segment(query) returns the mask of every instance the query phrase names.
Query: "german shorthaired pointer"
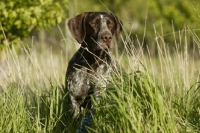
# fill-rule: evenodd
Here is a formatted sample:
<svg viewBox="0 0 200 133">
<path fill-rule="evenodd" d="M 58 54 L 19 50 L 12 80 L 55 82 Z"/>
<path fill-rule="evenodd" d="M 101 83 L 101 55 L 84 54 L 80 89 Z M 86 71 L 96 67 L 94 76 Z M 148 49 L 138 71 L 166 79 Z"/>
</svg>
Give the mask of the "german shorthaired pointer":
<svg viewBox="0 0 200 133">
<path fill-rule="evenodd" d="M 66 88 L 69 94 L 70 104 L 70 111 L 72 118 L 76 118 L 76 116 L 81 112 L 81 107 L 90 109 L 91 111 L 94 108 L 92 104 L 90 95 L 93 95 L 96 101 L 98 101 L 99 90 L 104 87 L 105 87 L 110 73 L 115 69 L 117 64 L 111 57 L 109 53 L 109 49 L 112 48 L 112 45 L 113 36 L 114 34 L 117 41 L 119 36 L 122 30 L 122 24 L 120 20 L 114 15 L 110 12 L 85 12 L 73 18 L 68 21 L 68 26 L 70 31 L 73 36 L 81 46 L 71 59 L 69 62 L 66 74 L 66 80 L 65 82 Z"/>
</svg>

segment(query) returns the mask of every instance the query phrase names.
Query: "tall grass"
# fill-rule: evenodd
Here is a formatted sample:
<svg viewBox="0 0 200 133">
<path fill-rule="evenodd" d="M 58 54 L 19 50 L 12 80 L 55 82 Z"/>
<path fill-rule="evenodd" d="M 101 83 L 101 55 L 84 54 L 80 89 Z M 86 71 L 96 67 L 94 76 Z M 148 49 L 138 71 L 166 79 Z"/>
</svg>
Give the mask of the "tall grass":
<svg viewBox="0 0 200 133">
<path fill-rule="evenodd" d="M 188 55 L 187 49 L 187 37 L 181 43 L 185 46 L 182 51 L 177 48 L 179 44 L 175 42 L 175 54 L 171 54 L 167 48 L 163 38 L 156 34 L 158 51 L 158 57 L 155 58 L 150 55 L 145 55 L 141 47 L 138 49 L 134 48 L 133 44 L 128 35 L 122 39 L 125 46 L 125 51 L 118 59 L 121 68 L 112 76 L 111 81 L 106 88 L 106 91 L 102 91 L 99 103 L 94 102 L 97 110 L 94 116 L 93 126 L 88 128 L 88 132 L 101 133 L 119 133 L 166 132 L 170 133 L 177 132 L 200 132 L 200 107 L 199 62 Z M 22 45 L 21 53 L 17 54 L 15 50 L 11 48 L 7 48 L 4 53 L 6 57 L 5 63 L 7 67 L 1 71 L 7 76 L 1 81 L 0 112 L 0 132 L 37 132 L 41 133 L 50 132 L 67 132 L 65 133 L 75 132 L 72 127 L 72 123 L 69 118 L 68 113 L 66 94 L 64 87 L 64 81 L 68 58 L 62 52 L 58 54 L 54 54 L 51 49 L 45 50 L 40 54 L 34 47 L 26 47 Z M 192 37 L 196 37 L 193 33 Z M 196 44 L 200 44 L 197 40 Z"/>
</svg>

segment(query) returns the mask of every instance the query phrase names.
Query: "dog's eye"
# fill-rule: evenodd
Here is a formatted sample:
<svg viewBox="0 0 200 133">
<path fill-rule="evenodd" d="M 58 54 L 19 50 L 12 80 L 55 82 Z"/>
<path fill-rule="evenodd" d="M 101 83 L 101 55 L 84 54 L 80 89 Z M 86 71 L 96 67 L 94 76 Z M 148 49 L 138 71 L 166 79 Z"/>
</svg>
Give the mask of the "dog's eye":
<svg viewBox="0 0 200 133">
<path fill-rule="evenodd" d="M 113 23 L 108 23 L 107 26 L 108 24 L 108 28 L 112 28 L 113 27 Z"/>
<path fill-rule="evenodd" d="M 96 27 L 97 25 L 98 24 L 94 22 L 92 23 L 91 24 L 92 27 Z"/>
</svg>

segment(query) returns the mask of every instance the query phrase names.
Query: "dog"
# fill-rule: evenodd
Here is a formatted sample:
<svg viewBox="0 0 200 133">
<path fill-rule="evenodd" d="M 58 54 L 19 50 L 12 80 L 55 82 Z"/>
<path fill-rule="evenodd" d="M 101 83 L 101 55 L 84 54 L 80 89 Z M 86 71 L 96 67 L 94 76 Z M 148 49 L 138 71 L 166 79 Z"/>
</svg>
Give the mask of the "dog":
<svg viewBox="0 0 200 133">
<path fill-rule="evenodd" d="M 98 102 L 98 97 L 101 89 L 106 87 L 107 81 L 109 80 L 109 76 L 112 72 L 117 66 L 117 62 L 112 59 L 109 52 L 112 47 L 114 35 L 117 41 L 122 30 L 122 24 L 121 20 L 119 20 L 117 16 L 110 12 L 85 12 L 78 15 L 68 21 L 68 27 L 72 35 L 81 46 L 78 50 L 73 56 L 69 62 L 66 74 L 65 85 L 67 92 L 68 92 L 70 113 L 73 119 L 77 117 L 80 114 L 82 106 L 84 108 L 90 109 L 94 108 L 94 107 L 91 101 L 91 94 L 94 98 Z"/>
</svg>

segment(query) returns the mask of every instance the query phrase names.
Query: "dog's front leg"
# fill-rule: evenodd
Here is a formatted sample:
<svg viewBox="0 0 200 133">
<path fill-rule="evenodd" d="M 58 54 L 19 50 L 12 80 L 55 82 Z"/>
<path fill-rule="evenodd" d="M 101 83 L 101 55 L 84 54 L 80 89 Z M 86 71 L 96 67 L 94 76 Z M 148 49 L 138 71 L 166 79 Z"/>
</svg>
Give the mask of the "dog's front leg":
<svg viewBox="0 0 200 133">
<path fill-rule="evenodd" d="M 91 127 L 93 120 L 93 116 L 95 112 L 95 108 L 92 106 L 91 110 L 90 108 L 89 110 L 86 114 L 81 124 L 81 126 L 77 131 L 77 133 L 88 133 L 86 127 Z"/>
<path fill-rule="evenodd" d="M 70 95 L 71 105 L 70 113 L 71 111 L 70 115 L 71 114 L 73 119 L 75 119 L 78 115 L 80 112 L 80 108 L 79 104 L 73 95 Z"/>
</svg>

